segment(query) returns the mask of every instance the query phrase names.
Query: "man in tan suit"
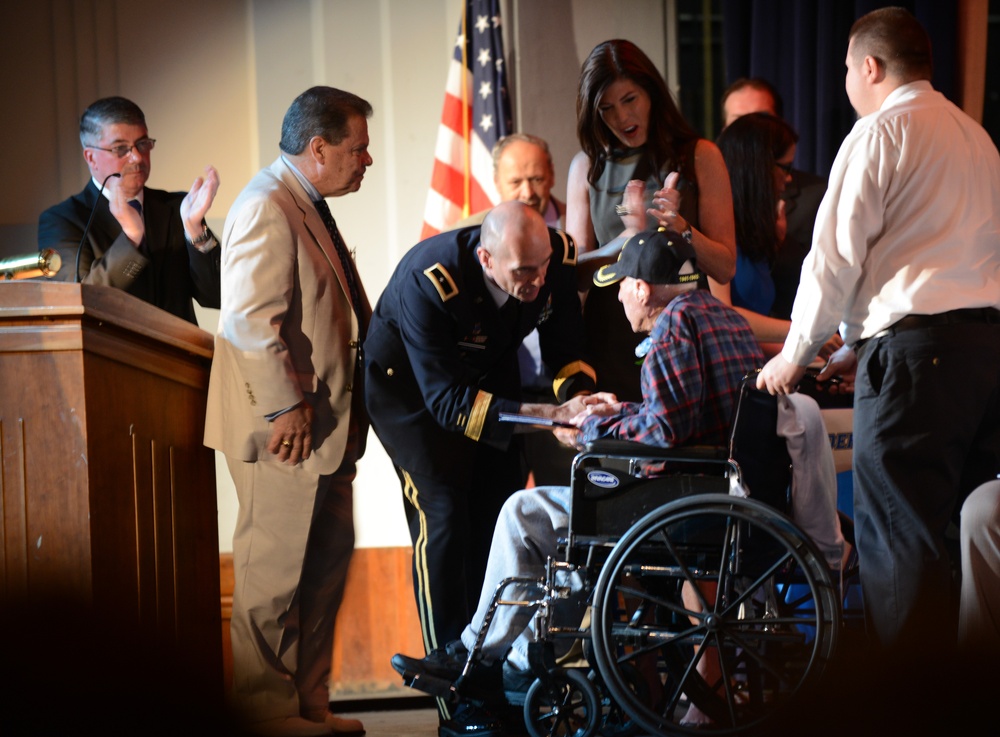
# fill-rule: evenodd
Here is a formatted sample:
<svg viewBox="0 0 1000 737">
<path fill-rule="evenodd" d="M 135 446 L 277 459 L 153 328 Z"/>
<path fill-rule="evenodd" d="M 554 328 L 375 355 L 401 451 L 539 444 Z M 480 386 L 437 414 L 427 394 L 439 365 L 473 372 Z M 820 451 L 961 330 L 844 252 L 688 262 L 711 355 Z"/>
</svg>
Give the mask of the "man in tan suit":
<svg viewBox="0 0 1000 737">
<path fill-rule="evenodd" d="M 238 493 L 239 509 L 233 543 L 235 585 L 231 631 L 233 658 L 233 705 L 255 733 L 269 735 L 363 734 L 361 722 L 338 718 L 328 712 L 328 687 L 335 620 L 354 543 L 352 485 L 368 426 L 361 389 L 360 346 L 372 312 L 355 267 L 324 199 L 357 191 L 372 159 L 368 152 L 369 103 L 350 93 L 327 87 L 313 87 L 294 100 L 283 119 L 279 159 L 256 175 L 234 202 L 227 218 L 222 243 L 222 305 L 209 391 L 205 443 L 224 453 Z"/>
</svg>

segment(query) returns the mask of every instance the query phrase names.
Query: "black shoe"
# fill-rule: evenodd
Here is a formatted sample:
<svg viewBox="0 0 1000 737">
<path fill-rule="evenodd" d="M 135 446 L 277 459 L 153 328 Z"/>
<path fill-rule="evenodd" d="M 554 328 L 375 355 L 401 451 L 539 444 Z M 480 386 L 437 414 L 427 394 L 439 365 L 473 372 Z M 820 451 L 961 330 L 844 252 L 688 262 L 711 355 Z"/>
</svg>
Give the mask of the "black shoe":
<svg viewBox="0 0 1000 737">
<path fill-rule="evenodd" d="M 453 714 L 452 718 L 441 723 L 438 730 L 439 737 L 501 737 L 503 730 L 502 719 L 491 710 L 480 706 L 464 703 L 459 705 Z"/>
<path fill-rule="evenodd" d="M 441 648 L 434 649 L 426 657 L 418 659 L 401 654 L 395 654 L 391 660 L 392 667 L 405 678 L 411 678 L 415 675 L 427 675 L 453 682 L 461 675 L 468 658 L 468 653 L 462 642 L 457 640 Z"/>
<path fill-rule="evenodd" d="M 530 670 L 522 671 L 505 661 L 503 665 L 502 678 L 504 693 L 509 704 L 523 706 L 527 691 L 537 677 Z"/>
</svg>

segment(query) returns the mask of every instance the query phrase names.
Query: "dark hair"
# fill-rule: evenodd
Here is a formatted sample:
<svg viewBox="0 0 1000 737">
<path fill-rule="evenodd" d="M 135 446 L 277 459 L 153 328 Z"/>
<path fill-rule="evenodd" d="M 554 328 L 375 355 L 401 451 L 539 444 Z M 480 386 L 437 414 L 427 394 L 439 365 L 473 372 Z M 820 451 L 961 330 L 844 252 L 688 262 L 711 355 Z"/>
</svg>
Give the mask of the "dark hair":
<svg viewBox="0 0 1000 737">
<path fill-rule="evenodd" d="M 146 126 L 145 118 L 141 109 L 133 102 L 125 98 L 116 96 L 99 99 L 86 108 L 80 117 L 80 136 L 81 144 L 86 147 L 95 143 L 102 136 L 104 126 L 112 124 L 118 124 Z"/>
<path fill-rule="evenodd" d="M 725 107 L 727 99 L 734 93 L 746 88 L 750 88 L 767 93 L 771 98 L 773 102 L 773 111 L 776 116 L 783 118 L 783 101 L 781 95 L 773 85 L 765 79 L 758 77 L 741 77 L 732 83 L 724 92 L 720 101 L 720 107 L 723 117 L 723 123 L 725 123 Z"/>
<path fill-rule="evenodd" d="M 884 7 L 864 15 L 853 24 L 848 38 L 854 41 L 853 55 L 856 59 L 871 56 L 886 68 L 886 73 L 904 82 L 932 78 L 933 65 L 930 39 L 924 28 L 910 12 L 900 7 Z"/>
<path fill-rule="evenodd" d="M 786 122 L 767 113 L 751 113 L 738 118 L 723 130 L 716 142 L 721 152 L 729 172 L 732 192 L 737 245 L 753 261 L 767 260 L 772 263 L 777 251 L 776 218 L 777 193 L 773 184 L 775 162 L 785 154 L 798 140 L 798 135 Z"/>
<path fill-rule="evenodd" d="M 353 116 L 371 117 L 373 111 L 371 105 L 365 100 L 352 93 L 326 86 L 315 86 L 300 94 L 289 107 L 282 122 L 280 148 L 285 154 L 300 155 L 314 136 L 319 136 L 335 146 L 347 135 L 349 119 Z"/>
<path fill-rule="evenodd" d="M 629 79 L 645 90 L 649 97 L 651 105 L 647 139 L 645 147 L 655 171 L 659 171 L 667 163 L 676 160 L 677 152 L 698 136 L 684 118 L 675 104 L 662 76 L 647 56 L 630 41 L 617 39 L 604 42 L 596 46 L 582 65 L 577 98 L 577 132 L 581 147 L 590 160 L 588 180 L 592 185 L 597 182 L 614 147 L 619 144 L 600 116 L 597 103 L 608 86 L 620 79 Z"/>
</svg>

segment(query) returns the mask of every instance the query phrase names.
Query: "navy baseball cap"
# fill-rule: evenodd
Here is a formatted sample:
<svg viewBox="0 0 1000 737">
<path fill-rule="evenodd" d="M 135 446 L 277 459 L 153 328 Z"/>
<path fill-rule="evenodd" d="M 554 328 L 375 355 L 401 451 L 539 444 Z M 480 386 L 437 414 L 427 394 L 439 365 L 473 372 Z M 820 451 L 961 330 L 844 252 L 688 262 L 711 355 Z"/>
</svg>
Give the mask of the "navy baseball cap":
<svg viewBox="0 0 1000 737">
<path fill-rule="evenodd" d="M 601 287 L 613 285 L 626 277 L 641 279 L 651 284 L 685 284 L 699 281 L 701 277 L 696 265 L 694 249 L 686 239 L 676 232 L 661 229 L 656 231 L 643 231 L 632 236 L 624 244 L 616 262 L 604 266 L 595 273 L 593 280 L 595 285 Z"/>
</svg>

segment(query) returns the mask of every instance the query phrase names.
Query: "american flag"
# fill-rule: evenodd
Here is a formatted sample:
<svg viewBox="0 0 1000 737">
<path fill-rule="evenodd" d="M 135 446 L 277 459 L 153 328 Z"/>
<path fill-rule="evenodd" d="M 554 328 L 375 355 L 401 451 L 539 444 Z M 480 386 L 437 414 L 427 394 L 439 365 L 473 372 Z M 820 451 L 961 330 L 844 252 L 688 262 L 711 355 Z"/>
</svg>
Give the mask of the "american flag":
<svg viewBox="0 0 1000 737">
<path fill-rule="evenodd" d="M 431 188 L 428 194 L 421 237 L 425 238 L 445 230 L 461 219 L 497 204 L 499 199 L 493 179 L 491 151 L 496 141 L 511 131 L 511 119 L 504 65 L 499 0 L 466 0 L 448 76 L 443 110 L 436 146 Z"/>
</svg>

